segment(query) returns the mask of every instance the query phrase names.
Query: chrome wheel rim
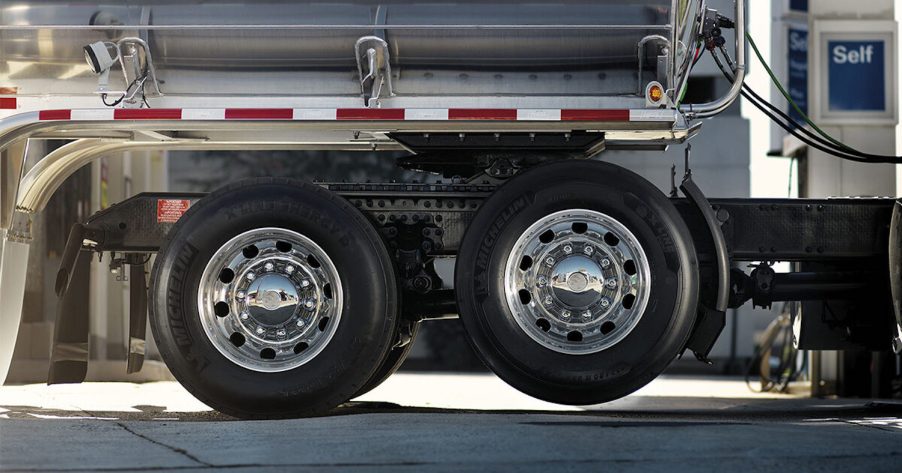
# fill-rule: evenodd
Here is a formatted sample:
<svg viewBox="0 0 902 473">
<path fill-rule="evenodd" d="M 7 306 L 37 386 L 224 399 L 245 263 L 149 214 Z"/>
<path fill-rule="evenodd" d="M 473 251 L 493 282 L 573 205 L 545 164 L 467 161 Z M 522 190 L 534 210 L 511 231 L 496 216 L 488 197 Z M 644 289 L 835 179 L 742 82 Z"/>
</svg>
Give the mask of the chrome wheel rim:
<svg viewBox="0 0 902 473">
<path fill-rule="evenodd" d="M 532 339 L 546 348 L 565 354 L 582 355 L 600 352 L 620 342 L 633 330 L 641 318 L 648 303 L 651 281 L 648 259 L 637 238 L 620 222 L 602 213 L 590 210 L 574 209 L 554 213 L 541 218 L 526 230 L 515 243 L 505 267 L 504 285 L 507 304 L 518 326 Z"/>
<path fill-rule="evenodd" d="M 257 372 L 278 372 L 293 369 L 310 361 L 326 347 L 336 332 L 342 312 L 342 285 L 335 265 L 322 248 L 305 236 L 293 231 L 279 228 L 261 228 L 245 232 L 229 240 L 213 254 L 202 275 L 197 299 L 198 309 L 206 336 L 217 350 L 233 363 Z"/>
</svg>

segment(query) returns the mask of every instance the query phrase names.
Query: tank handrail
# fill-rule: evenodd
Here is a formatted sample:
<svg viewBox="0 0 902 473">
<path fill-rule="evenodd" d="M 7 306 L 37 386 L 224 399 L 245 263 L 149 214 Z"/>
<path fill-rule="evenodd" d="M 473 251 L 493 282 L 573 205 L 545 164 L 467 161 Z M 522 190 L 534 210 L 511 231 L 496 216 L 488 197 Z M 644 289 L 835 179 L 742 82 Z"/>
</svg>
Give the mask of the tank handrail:
<svg viewBox="0 0 902 473">
<path fill-rule="evenodd" d="M 735 0 L 736 46 L 736 70 L 735 79 L 728 93 L 718 100 L 702 104 L 688 104 L 680 106 L 680 111 L 684 113 L 687 119 L 707 118 L 718 114 L 724 111 L 737 99 L 740 94 L 746 73 L 745 36 L 746 32 L 745 15 L 745 0 Z"/>
</svg>

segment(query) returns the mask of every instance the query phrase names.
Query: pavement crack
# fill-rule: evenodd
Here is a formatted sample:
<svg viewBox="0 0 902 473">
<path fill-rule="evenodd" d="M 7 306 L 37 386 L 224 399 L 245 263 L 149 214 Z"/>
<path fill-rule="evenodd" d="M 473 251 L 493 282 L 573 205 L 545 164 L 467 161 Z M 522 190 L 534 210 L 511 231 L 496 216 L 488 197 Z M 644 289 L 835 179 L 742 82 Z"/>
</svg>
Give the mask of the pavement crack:
<svg viewBox="0 0 902 473">
<path fill-rule="evenodd" d="M 173 446 L 167 444 L 156 440 L 138 432 L 130 428 L 121 421 L 115 421 L 114 423 L 125 431 L 137 437 L 162 447 L 188 459 L 200 466 L 205 467 L 215 467 L 215 465 L 201 460 L 186 450 Z M 96 417 L 95 414 L 79 407 L 77 410 L 89 415 Z"/>
<path fill-rule="evenodd" d="M 169 450 L 186 458 L 204 467 L 216 467 L 216 465 L 200 460 L 200 459 L 186 450 L 159 441 L 138 432 L 130 428 L 122 422 L 116 422 L 114 423 L 127 432 L 137 437 Z"/>
</svg>

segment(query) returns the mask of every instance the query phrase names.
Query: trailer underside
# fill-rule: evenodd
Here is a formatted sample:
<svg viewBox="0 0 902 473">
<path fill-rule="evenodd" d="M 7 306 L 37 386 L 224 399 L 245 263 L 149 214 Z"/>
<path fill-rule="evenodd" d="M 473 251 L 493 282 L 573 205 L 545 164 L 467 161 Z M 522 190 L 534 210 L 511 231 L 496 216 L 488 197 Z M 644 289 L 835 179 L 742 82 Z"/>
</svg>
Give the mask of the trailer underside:
<svg viewBox="0 0 902 473">
<path fill-rule="evenodd" d="M 321 183 L 317 186 L 341 197 L 365 215 L 386 248 L 398 278 L 401 325 L 391 343 L 399 351 L 409 344 L 419 319 L 455 317 L 460 310 L 455 275 L 466 232 L 486 202 L 525 172 L 539 165 L 567 169 L 608 149 L 659 146 L 683 142 L 699 130 L 682 124 L 680 116 L 669 111 L 443 110 L 437 122 L 433 111 L 389 110 L 332 110 L 329 120 L 322 120 L 322 109 L 140 110 L 43 111 L 9 120 L 3 142 L 5 238 L 2 261 L 3 306 L 4 333 L 16 333 L 24 275 L 16 271 L 27 257 L 31 215 L 42 210 L 58 186 L 76 170 L 99 157 L 131 150 L 204 150 L 275 149 L 408 150 L 413 154 L 398 163 L 406 168 L 459 177 L 428 183 Z M 801 348 L 886 350 L 899 330 L 890 295 L 896 293 L 890 273 L 892 247 L 899 234 L 889 231 L 898 207 L 893 199 L 768 200 L 752 199 L 706 199 L 687 176 L 680 188 L 687 197 L 669 199 L 687 229 L 686 238 L 698 263 L 698 314 L 684 348 L 704 361 L 724 326 L 725 310 L 748 302 L 767 307 L 777 301 L 802 300 L 804 308 L 797 335 Z M 161 205 L 184 210 L 204 199 L 198 194 L 142 194 L 102 211 L 72 230 L 56 288 L 61 301 L 52 359 L 50 382 L 77 382 L 84 378 L 88 359 L 88 311 L 83 307 L 72 308 L 68 283 L 84 274 L 93 252 L 110 252 L 111 269 L 126 270 L 141 283 L 150 257 L 166 242 L 173 220 L 160 221 Z M 129 355 L 129 371 L 140 369 L 144 351 L 144 316 L 150 303 L 146 284 L 132 285 Z M 22 158 L 30 140 L 66 138 L 71 141 L 25 169 Z M 775 261 L 793 262 L 792 273 L 776 274 L 769 266 Z"/>
<path fill-rule="evenodd" d="M 721 221 L 732 267 L 730 275 L 730 308 L 738 307 L 748 302 L 765 308 L 778 301 L 803 301 L 803 314 L 797 335 L 801 349 L 862 349 L 878 351 L 888 349 L 894 322 L 888 291 L 890 223 L 898 207 L 894 199 L 711 199 L 711 204 Z M 401 283 L 405 319 L 414 320 L 457 317 L 453 277 L 454 265 L 464 232 L 485 199 L 495 191 L 497 185 L 440 181 L 432 183 L 320 183 L 364 212 L 379 231 L 394 260 Z M 70 280 L 76 269 L 76 255 L 110 252 L 110 268 L 122 272 L 125 266 L 137 267 L 142 275 L 149 256 L 160 249 L 173 222 L 160 222 L 160 209 L 173 202 L 184 203 L 183 210 L 205 196 L 197 193 L 152 193 L 137 195 L 100 212 L 73 229 L 62 271 L 70 273 L 64 278 Z M 81 353 L 80 364 L 68 356 L 53 369 L 51 382 L 72 381 L 84 376 L 87 362 L 88 308 L 72 310 L 70 306 L 56 323 L 63 327 L 74 327 L 73 332 L 59 331 L 55 353 Z M 713 300 L 716 290 L 715 250 L 709 231 L 694 204 L 686 198 L 671 199 L 690 228 L 701 267 L 703 299 Z M 143 355 L 143 317 L 132 321 L 133 357 Z M 136 284 L 133 291 L 133 307 L 146 307 L 146 285 Z M 792 273 L 774 273 L 769 265 L 775 262 L 794 262 Z M 814 316 L 829 309 L 831 320 Z M 82 264 L 87 264 L 91 256 L 83 257 Z M 69 296 L 62 291 L 61 300 Z"/>
<path fill-rule="evenodd" d="M 431 169 L 430 158 L 446 159 L 442 151 L 450 141 L 467 150 L 458 157 L 456 165 L 478 171 L 495 164 L 493 159 L 476 159 L 488 141 L 509 154 L 527 154 L 540 157 L 511 162 L 505 167 L 528 166 L 544 160 L 594 156 L 606 148 L 637 145 L 665 147 L 668 143 L 681 142 L 696 133 L 699 127 L 686 127 L 678 113 L 667 110 L 589 109 L 379 109 L 331 108 L 66 109 L 25 112 L 4 119 L 0 136 L 0 162 L 4 182 L 0 205 L 0 225 L 4 233 L 0 270 L 0 295 L 4 301 L 0 325 L 7 338 L 2 344 L 1 365 L 8 367 L 21 312 L 25 274 L 18 270 L 28 259 L 32 215 L 41 211 L 64 180 L 85 165 L 104 156 L 120 156 L 123 152 L 139 150 L 294 150 L 303 149 L 364 151 L 405 149 L 419 152 L 409 167 Z M 26 166 L 29 144 L 39 140 L 68 140 L 67 144 Z"/>
</svg>

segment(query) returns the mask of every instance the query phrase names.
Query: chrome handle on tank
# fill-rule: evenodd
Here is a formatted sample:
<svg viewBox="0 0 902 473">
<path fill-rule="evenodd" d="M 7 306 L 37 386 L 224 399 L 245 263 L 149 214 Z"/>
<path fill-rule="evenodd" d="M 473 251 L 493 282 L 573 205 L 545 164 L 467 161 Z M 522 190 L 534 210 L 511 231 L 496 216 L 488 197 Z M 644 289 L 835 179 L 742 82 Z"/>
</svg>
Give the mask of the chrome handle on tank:
<svg viewBox="0 0 902 473">
<path fill-rule="evenodd" d="M 163 96 L 157 78 L 152 56 L 151 49 L 145 40 L 137 37 L 128 37 L 120 39 L 117 43 L 117 48 L 121 51 L 125 45 L 137 52 L 135 45 L 139 46 L 144 51 L 145 59 L 146 76 L 142 83 L 149 78 L 153 87 L 152 92 L 157 96 Z M 135 56 L 135 62 L 133 66 L 136 74 L 142 72 L 139 59 Z M 125 78 L 129 77 L 125 74 L 126 67 L 124 61 L 120 61 Z M 137 88 L 135 94 L 134 92 L 130 98 L 137 94 Z M 143 87 L 140 87 L 141 92 L 143 95 Z"/>
<path fill-rule="evenodd" d="M 643 73 L 643 64 L 645 60 L 646 48 L 647 42 L 656 41 L 663 43 L 665 47 L 669 49 L 671 46 L 671 41 L 667 38 L 661 35 L 656 34 L 646 36 L 640 40 L 637 47 L 638 51 L 638 81 L 637 94 L 642 95 L 646 87 L 644 83 L 642 75 Z"/>
<path fill-rule="evenodd" d="M 367 108 L 378 107 L 378 101 L 382 95 L 383 87 L 387 90 L 387 96 L 394 96 L 391 79 L 391 70 L 388 43 L 383 39 L 377 36 L 365 36 L 358 39 L 355 45 L 355 53 L 362 95 Z"/>
</svg>

